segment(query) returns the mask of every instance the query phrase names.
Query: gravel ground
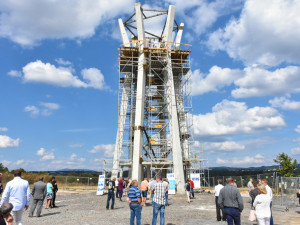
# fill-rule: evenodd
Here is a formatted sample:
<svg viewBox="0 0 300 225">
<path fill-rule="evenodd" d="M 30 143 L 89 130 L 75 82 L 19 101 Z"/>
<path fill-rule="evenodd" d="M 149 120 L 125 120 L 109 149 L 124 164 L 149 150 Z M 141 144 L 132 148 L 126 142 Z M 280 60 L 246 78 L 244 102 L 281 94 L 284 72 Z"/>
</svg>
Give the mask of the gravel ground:
<svg viewBox="0 0 300 225">
<path fill-rule="evenodd" d="M 130 217 L 130 213 L 128 205 L 124 198 L 123 203 L 116 199 L 115 210 L 105 210 L 107 195 L 101 196 L 96 196 L 94 192 L 59 192 L 57 198 L 57 208 L 49 209 L 43 209 L 42 213 L 42 217 L 28 217 L 28 212 L 23 213 L 23 225 L 45 225 L 49 224 L 66 225 L 80 225 L 101 224 L 105 225 L 112 224 L 129 224 Z M 169 196 L 170 207 L 166 207 L 165 214 L 165 225 L 191 225 L 198 224 L 209 225 L 216 224 L 223 225 L 227 223 L 223 222 L 216 222 L 215 208 L 214 203 L 214 196 L 206 193 L 196 193 L 195 199 L 192 199 L 191 203 L 187 203 L 185 196 Z M 273 213 L 275 224 L 290 225 L 300 225 L 300 206 L 287 212 L 283 212 L 274 209 Z M 152 209 L 150 201 L 148 200 L 147 206 L 142 208 L 142 224 L 145 225 L 151 224 L 152 218 Z M 250 225 L 255 224 L 247 220 L 249 215 L 250 205 L 248 202 L 248 198 L 244 198 L 245 205 L 245 209 L 242 214 L 242 224 Z"/>
</svg>

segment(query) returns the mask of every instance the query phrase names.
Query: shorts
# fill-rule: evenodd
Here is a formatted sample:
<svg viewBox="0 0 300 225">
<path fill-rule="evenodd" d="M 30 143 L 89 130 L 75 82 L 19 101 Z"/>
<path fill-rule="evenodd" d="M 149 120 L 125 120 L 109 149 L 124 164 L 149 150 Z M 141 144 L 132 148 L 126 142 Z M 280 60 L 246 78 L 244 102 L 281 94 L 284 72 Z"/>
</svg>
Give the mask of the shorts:
<svg viewBox="0 0 300 225">
<path fill-rule="evenodd" d="M 53 193 L 47 193 L 46 195 L 46 199 L 49 200 L 53 198 Z"/>
<path fill-rule="evenodd" d="M 147 192 L 149 191 L 142 191 L 142 197 L 147 198 Z"/>
</svg>

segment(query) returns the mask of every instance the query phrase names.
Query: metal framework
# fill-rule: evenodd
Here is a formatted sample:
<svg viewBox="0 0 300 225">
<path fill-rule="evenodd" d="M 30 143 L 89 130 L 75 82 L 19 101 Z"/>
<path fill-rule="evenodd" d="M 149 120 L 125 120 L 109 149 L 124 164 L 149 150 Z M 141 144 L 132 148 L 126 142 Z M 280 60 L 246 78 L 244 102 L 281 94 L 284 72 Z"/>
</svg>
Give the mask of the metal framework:
<svg viewBox="0 0 300 225">
<path fill-rule="evenodd" d="M 168 170 L 174 172 L 178 192 L 184 192 L 184 179 L 190 172 L 196 170 L 196 165 L 203 159 L 195 157 L 194 150 L 190 147 L 193 145 L 192 114 L 190 57 L 190 45 L 180 43 L 184 26 L 182 22 L 179 27 L 175 19 L 175 6 L 170 6 L 168 11 L 158 10 L 142 9 L 140 3 L 135 4 L 135 13 L 124 22 L 119 18 L 119 25 L 123 42 L 119 49 L 119 109 L 118 128 L 113 163 L 112 176 L 122 176 L 123 167 L 127 167 L 129 171 L 129 176 L 140 181 L 145 176 L 149 177 L 159 173 L 164 176 Z M 161 37 L 144 30 L 144 20 L 163 15 L 168 15 L 161 35 Z M 134 36 L 129 41 L 125 28 Z M 175 42 L 172 42 L 173 31 L 177 31 Z M 153 12 L 153 15 L 146 16 L 144 12 Z M 145 33 L 151 36 L 146 38 Z M 136 22 L 136 26 L 131 25 Z"/>
</svg>

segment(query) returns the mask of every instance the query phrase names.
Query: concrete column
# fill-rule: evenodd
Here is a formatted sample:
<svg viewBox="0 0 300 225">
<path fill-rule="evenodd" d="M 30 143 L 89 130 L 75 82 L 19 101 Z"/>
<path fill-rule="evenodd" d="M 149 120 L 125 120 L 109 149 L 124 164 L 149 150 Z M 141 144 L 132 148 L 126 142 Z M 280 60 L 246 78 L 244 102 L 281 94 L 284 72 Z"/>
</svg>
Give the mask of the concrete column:
<svg viewBox="0 0 300 225">
<path fill-rule="evenodd" d="M 140 128 L 144 126 L 144 111 L 145 89 L 145 81 L 146 79 L 144 66 L 145 60 L 144 52 L 142 52 L 144 45 L 145 36 L 144 29 L 143 16 L 141 10 L 141 3 L 136 3 L 135 6 L 136 17 L 138 36 L 139 43 L 139 47 L 140 53 L 139 51 L 138 68 L 137 80 L 136 99 L 135 124 L 134 137 L 133 159 L 132 164 L 132 179 L 136 179 L 141 183 L 142 165 L 141 167 L 142 159 L 143 132 Z"/>
</svg>

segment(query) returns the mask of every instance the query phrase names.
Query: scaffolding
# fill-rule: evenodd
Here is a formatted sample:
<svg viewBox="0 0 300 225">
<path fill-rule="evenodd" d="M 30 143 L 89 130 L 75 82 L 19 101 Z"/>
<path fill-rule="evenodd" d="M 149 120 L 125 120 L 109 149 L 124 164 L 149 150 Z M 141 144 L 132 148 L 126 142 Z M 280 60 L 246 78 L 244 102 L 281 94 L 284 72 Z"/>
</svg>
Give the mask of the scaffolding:
<svg viewBox="0 0 300 225">
<path fill-rule="evenodd" d="M 168 171 L 173 172 L 178 166 L 183 168 L 185 178 L 191 173 L 198 170 L 205 175 L 202 165 L 204 161 L 200 149 L 193 148 L 194 141 L 193 132 L 192 106 L 190 61 L 191 45 L 180 43 L 183 29 L 183 23 L 179 26 L 174 18 L 175 12 L 175 6 L 170 6 L 168 11 L 160 10 L 150 10 L 142 9 L 139 3 L 136 3 L 136 12 L 123 23 L 119 18 L 119 24 L 123 40 L 123 44 L 119 47 L 119 108 L 118 129 L 115 148 L 112 174 L 117 176 L 120 171 L 120 177 L 124 168 L 128 168 L 130 178 L 136 164 L 134 155 L 136 134 L 141 135 L 141 152 L 138 159 L 138 164 L 141 168 L 141 175 L 146 178 L 158 174 L 165 176 Z M 143 20 L 167 14 L 167 19 L 164 28 L 160 37 L 143 30 L 143 24 Z M 132 39 L 129 41 L 125 30 L 125 26 L 133 35 Z M 173 31 L 177 31 L 176 41 L 171 43 Z M 132 29 L 142 30 L 137 37 Z M 143 13 L 147 11 L 155 14 L 148 17 Z M 141 125 L 137 124 L 139 116 L 143 119 Z M 137 28 L 130 24 L 137 21 Z M 173 28 L 172 16 L 176 26 Z M 131 19 L 136 15 L 136 20 Z M 182 173 L 181 182 L 184 178 Z M 151 36 L 146 37 L 145 33 Z M 144 108 L 139 110 L 139 106 Z"/>
</svg>

